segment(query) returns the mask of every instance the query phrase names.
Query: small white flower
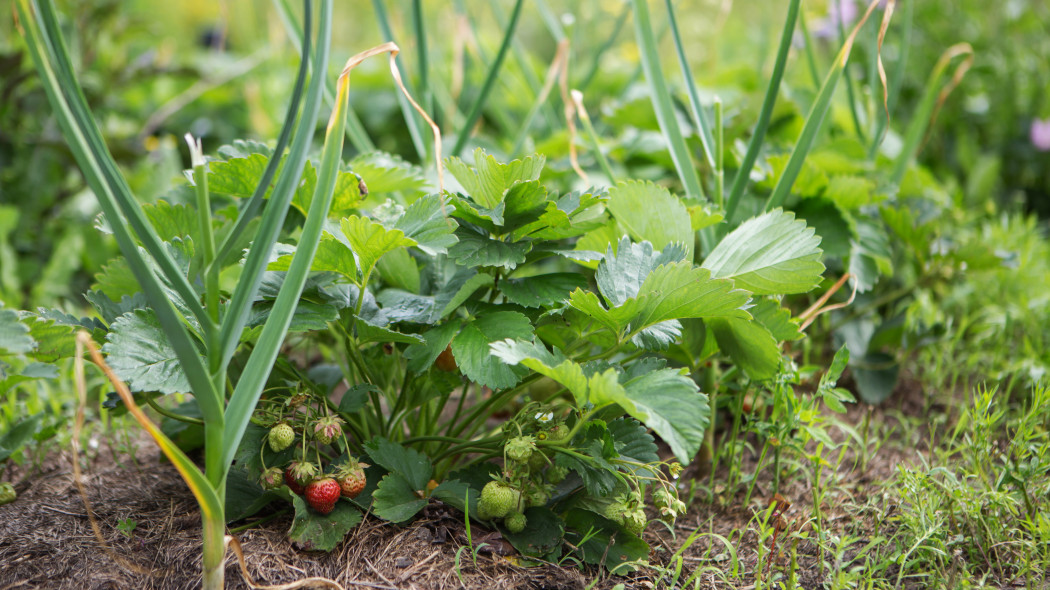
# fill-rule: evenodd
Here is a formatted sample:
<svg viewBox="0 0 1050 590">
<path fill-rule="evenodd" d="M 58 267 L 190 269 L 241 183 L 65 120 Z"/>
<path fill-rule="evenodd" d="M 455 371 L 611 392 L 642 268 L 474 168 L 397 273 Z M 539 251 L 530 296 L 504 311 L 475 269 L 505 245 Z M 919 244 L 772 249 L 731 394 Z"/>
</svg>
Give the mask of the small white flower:
<svg viewBox="0 0 1050 590">
<path fill-rule="evenodd" d="M 548 412 L 546 413 L 540 412 L 535 415 L 535 419 L 540 422 L 545 423 L 550 422 L 553 418 L 553 412 Z"/>
</svg>

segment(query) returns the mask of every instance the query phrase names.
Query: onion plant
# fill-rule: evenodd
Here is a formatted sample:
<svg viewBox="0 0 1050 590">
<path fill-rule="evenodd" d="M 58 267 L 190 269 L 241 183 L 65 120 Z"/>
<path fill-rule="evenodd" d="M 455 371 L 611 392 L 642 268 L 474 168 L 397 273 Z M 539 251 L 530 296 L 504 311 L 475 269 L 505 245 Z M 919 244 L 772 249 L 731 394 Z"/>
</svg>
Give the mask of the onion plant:
<svg viewBox="0 0 1050 590">
<path fill-rule="evenodd" d="M 301 180 L 321 106 L 331 38 L 332 0 L 321 2 L 317 36 L 311 52 L 312 2 L 304 2 L 303 58 L 281 136 L 255 193 L 241 210 L 233 231 L 217 232 L 212 222 L 205 163 L 198 144 L 192 148 L 202 248 L 199 257 L 203 288 L 195 277 L 188 278 L 145 214 L 116 165 L 89 110 L 77 80 L 52 1 L 18 0 L 15 5 L 21 30 L 61 130 L 99 204 L 129 266 L 144 293 L 160 331 L 170 343 L 203 416 L 205 443 L 203 472 L 158 429 L 149 431 L 189 484 L 200 505 L 203 522 L 203 588 L 223 588 L 225 549 L 224 495 L 226 478 L 237 448 L 283 342 L 313 260 L 340 167 L 348 103 L 348 69 L 339 79 L 319 170 L 299 245 L 275 303 L 246 363 L 233 383 L 230 362 L 238 345 L 270 255 Z M 219 272 L 235 258 L 249 223 L 254 229 L 239 281 L 228 300 L 220 290 Z M 277 179 L 272 191 L 268 190 L 275 175 Z M 308 68 L 314 71 L 306 85 Z"/>
</svg>

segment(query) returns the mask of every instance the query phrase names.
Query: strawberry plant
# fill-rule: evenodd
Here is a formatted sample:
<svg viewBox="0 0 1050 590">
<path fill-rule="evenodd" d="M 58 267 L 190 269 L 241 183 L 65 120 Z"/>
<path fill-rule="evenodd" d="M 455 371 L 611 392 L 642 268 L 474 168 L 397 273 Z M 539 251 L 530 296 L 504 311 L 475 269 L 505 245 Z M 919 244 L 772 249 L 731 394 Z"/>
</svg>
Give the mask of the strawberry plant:
<svg viewBox="0 0 1050 590">
<path fill-rule="evenodd" d="M 559 194 L 540 182 L 546 159 L 540 154 L 505 163 L 479 149 L 470 164 L 456 156 L 438 164 L 438 191 L 432 191 L 417 170 L 381 153 L 362 154 L 348 165 L 341 162 L 350 68 L 366 56 L 397 48 L 385 45 L 355 58 L 339 78 L 334 108 L 320 159 L 308 161 L 309 146 L 323 93 L 323 76 L 313 76 L 304 92 L 307 69 L 326 71 L 331 3 L 322 3 L 320 31 L 310 58 L 310 34 L 303 35 L 303 62 L 284 130 L 276 146 L 236 141 L 208 161 L 195 144 L 189 181 L 155 204 L 140 205 L 122 181 L 79 95 L 50 4 L 21 0 L 17 14 L 66 136 L 105 213 L 100 225 L 114 234 L 124 256 L 108 265 L 87 297 L 103 321 L 44 315 L 62 333 L 86 327 L 103 346 L 124 403 L 147 403 L 180 425 L 164 434 L 137 415 L 183 474 L 203 508 L 205 588 L 221 587 L 225 521 L 250 515 L 278 497 L 291 502 L 297 512 L 288 536 L 310 548 L 332 549 L 367 509 L 394 523 L 410 519 L 435 498 L 497 526 L 523 554 L 552 559 L 569 547 L 583 560 L 616 568 L 645 558 L 646 505 L 672 520 L 684 509 L 672 480 L 704 445 L 711 417 L 704 367 L 716 357 L 754 381 L 774 379 L 782 364 L 781 343 L 802 337 L 781 296 L 813 290 L 824 271 L 819 235 L 771 199 L 767 210 L 720 233 L 711 231 L 720 218 L 690 183 L 686 200 L 653 183 L 635 181 Z M 203 473 L 171 439 L 189 444 L 193 428 L 203 442 Z M 191 392 L 194 400 L 173 411 L 157 404 L 156 397 Z M 453 177 L 444 191 L 442 163 Z M 303 31 L 311 31 L 309 1 Z M 662 459 L 654 435 L 667 446 Z"/>
</svg>

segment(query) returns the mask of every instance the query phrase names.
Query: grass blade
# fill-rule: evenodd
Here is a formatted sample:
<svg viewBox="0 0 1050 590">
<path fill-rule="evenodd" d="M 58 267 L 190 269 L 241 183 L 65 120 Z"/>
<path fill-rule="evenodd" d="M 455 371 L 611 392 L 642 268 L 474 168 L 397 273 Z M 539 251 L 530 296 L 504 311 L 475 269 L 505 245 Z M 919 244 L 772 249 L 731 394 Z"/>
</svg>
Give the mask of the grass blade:
<svg viewBox="0 0 1050 590">
<path fill-rule="evenodd" d="M 420 161 L 427 161 L 427 149 L 417 114 L 402 94 L 398 94 L 397 98 L 412 141 Z M 384 42 L 395 42 L 384 0 L 372 0 L 373 5 L 379 24 Z"/>
<path fill-rule="evenodd" d="M 232 262 L 231 257 L 239 253 L 237 249 L 241 238 L 247 230 L 248 224 L 257 216 L 263 205 L 265 195 L 280 165 L 281 160 L 292 134 L 304 91 L 306 76 L 309 69 L 309 51 L 310 35 L 308 34 L 299 38 L 302 45 L 300 49 L 301 61 L 291 99 L 277 143 L 257 186 L 247 204 L 241 210 L 233 230 L 225 238 L 216 256 L 216 264 L 220 269 Z M 304 21 L 307 31 L 311 31 L 312 15 L 312 3 L 308 0 L 304 0 Z"/>
<path fill-rule="evenodd" d="M 313 73 L 308 89 L 303 109 L 289 153 L 268 202 L 259 227 L 255 235 L 241 275 L 230 301 L 227 314 L 222 323 L 220 338 L 221 369 L 226 368 L 237 346 L 272 250 L 282 227 L 307 159 L 307 152 L 312 141 L 317 122 L 324 86 L 324 73 L 327 67 L 330 41 L 331 17 L 331 1 L 323 2 L 319 28 L 327 32 L 327 36 L 318 37 L 312 69 Z"/>
<path fill-rule="evenodd" d="M 678 124 L 671 95 L 667 86 L 659 58 L 659 51 L 651 21 L 648 4 L 648 0 L 632 0 L 634 9 L 636 37 L 641 53 L 642 66 L 651 89 L 652 94 L 651 98 L 661 130 L 669 146 L 671 157 L 688 196 L 694 199 L 704 199 L 704 194 L 698 174 Z"/>
<path fill-rule="evenodd" d="M 756 126 L 741 164 L 734 177 L 725 206 L 725 220 L 731 223 L 739 201 L 750 178 L 750 174 L 764 141 L 780 87 L 794 35 L 795 25 L 799 15 L 801 0 L 791 0 L 788 9 L 773 70 Z"/>
<path fill-rule="evenodd" d="M 714 151 L 714 139 L 697 91 L 696 84 L 686 58 L 675 15 L 675 11 L 671 0 L 665 0 L 669 18 L 669 23 L 675 47 L 676 53 L 688 94 L 694 124 L 699 131 L 701 142 L 707 162 L 713 169 L 716 165 Z"/>
<path fill-rule="evenodd" d="M 787 162 L 784 173 L 778 181 L 766 203 L 765 210 L 770 211 L 782 205 L 790 191 L 821 128 L 839 80 L 842 76 L 856 37 L 858 33 L 879 4 L 880 0 L 872 0 L 865 13 L 857 23 L 838 53 L 809 112 L 799 138 Z"/>
<path fill-rule="evenodd" d="M 903 147 L 894 164 L 894 169 L 891 175 L 891 182 L 898 187 L 907 169 L 919 151 L 928 128 L 935 120 L 940 106 L 961 80 L 973 63 L 974 59 L 974 49 L 967 43 L 960 43 L 948 48 L 942 55 L 929 76 L 922 99 L 909 124 L 905 136 Z M 942 82 L 950 64 L 957 57 L 963 58 L 954 71 L 948 83 L 942 89 Z"/>
<path fill-rule="evenodd" d="M 524 0 L 516 0 L 509 22 L 504 32 L 504 37 L 498 53 L 490 67 L 480 92 L 475 100 L 459 133 L 450 155 L 459 156 L 469 138 L 474 126 L 479 118 L 501 68 L 510 47 L 523 8 Z"/>
<path fill-rule="evenodd" d="M 343 84 L 337 88 L 336 103 L 329 123 L 316 185 L 298 247 L 269 317 L 249 358 L 227 406 L 221 464 L 223 471 L 228 470 L 255 406 L 268 378 L 285 337 L 295 311 L 319 242 L 324 223 L 330 208 L 336 178 L 340 166 L 349 98 L 348 91 Z M 323 74 L 327 70 L 328 54 L 331 38 L 331 18 L 332 2 L 323 3 L 314 63 L 314 78 L 311 82 L 311 93 L 318 103 Z M 265 267 L 268 255 L 262 258 L 261 268 Z M 252 255 L 257 250 L 253 244 Z"/>
<path fill-rule="evenodd" d="M 884 82 L 886 95 L 884 105 L 886 117 L 876 117 L 876 126 L 868 152 L 868 160 L 874 160 L 883 141 L 889 124 L 889 113 L 893 112 L 899 95 L 908 60 L 914 20 L 915 0 L 904 0 L 903 30 L 898 52 L 899 56 L 892 77 L 888 82 Z M 885 26 L 880 33 L 880 48 L 885 32 Z"/>
</svg>

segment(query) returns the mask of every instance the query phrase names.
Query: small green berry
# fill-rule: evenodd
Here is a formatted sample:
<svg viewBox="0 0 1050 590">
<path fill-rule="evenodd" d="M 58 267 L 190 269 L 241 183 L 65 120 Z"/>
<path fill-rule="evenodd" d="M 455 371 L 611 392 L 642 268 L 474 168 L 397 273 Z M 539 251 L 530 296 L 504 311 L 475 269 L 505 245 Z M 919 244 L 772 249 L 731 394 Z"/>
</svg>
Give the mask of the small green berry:
<svg viewBox="0 0 1050 590">
<path fill-rule="evenodd" d="M 644 511 L 639 508 L 625 513 L 623 524 L 627 531 L 636 536 L 640 535 L 645 529 L 647 522 L 647 518 Z"/>
<path fill-rule="evenodd" d="M 569 472 L 568 468 L 558 465 L 554 465 L 549 468 L 546 473 L 547 481 L 555 485 L 561 483 L 567 476 Z"/>
<path fill-rule="evenodd" d="M 621 525 L 625 523 L 627 509 L 623 502 L 615 501 L 606 506 L 604 510 L 604 516 L 609 519 Z"/>
<path fill-rule="evenodd" d="M 17 493 L 12 484 L 8 482 L 0 483 L 0 505 L 11 503 L 17 498 Z"/>
<path fill-rule="evenodd" d="M 508 458 L 519 463 L 527 463 L 536 449 L 536 440 L 531 436 L 522 436 L 510 439 L 505 446 L 505 451 Z"/>
<path fill-rule="evenodd" d="M 525 529 L 527 522 L 526 516 L 520 512 L 513 512 L 504 519 L 504 524 L 507 530 L 512 533 L 520 533 Z"/>
<path fill-rule="evenodd" d="M 275 452 L 280 452 L 286 449 L 292 445 L 295 439 L 295 432 L 289 424 L 283 422 L 276 425 L 269 431 L 268 438 L 268 442 L 271 449 Z"/>
</svg>

